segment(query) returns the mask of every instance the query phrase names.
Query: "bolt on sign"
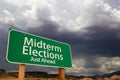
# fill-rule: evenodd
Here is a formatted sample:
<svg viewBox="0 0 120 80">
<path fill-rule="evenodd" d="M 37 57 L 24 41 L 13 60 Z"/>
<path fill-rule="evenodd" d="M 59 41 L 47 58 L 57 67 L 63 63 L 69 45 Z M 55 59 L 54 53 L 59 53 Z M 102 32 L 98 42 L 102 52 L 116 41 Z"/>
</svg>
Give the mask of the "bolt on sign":
<svg viewBox="0 0 120 80">
<path fill-rule="evenodd" d="M 70 45 L 65 43 L 60 42 L 50 39 L 39 36 L 38 36 L 31 34 L 20 31 L 14 29 L 10 29 L 9 31 L 8 42 L 7 54 L 6 58 L 8 62 L 12 63 L 25 64 L 37 65 L 46 66 L 60 67 L 67 68 L 71 68 L 72 66 L 71 54 L 70 49 Z"/>
</svg>

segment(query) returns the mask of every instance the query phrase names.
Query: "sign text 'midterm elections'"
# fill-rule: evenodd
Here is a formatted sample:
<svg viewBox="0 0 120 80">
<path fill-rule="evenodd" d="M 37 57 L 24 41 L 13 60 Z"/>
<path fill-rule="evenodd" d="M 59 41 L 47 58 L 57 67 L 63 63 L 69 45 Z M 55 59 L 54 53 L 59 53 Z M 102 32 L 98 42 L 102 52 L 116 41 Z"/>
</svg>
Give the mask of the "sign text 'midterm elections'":
<svg viewBox="0 0 120 80">
<path fill-rule="evenodd" d="M 13 29 L 10 29 L 9 32 L 8 40 L 7 53 L 6 58 L 7 62 L 11 63 L 20 64 L 26 64 L 42 66 L 54 67 L 71 68 L 72 66 L 72 58 L 71 54 L 70 45 L 65 43 L 54 40 L 40 36 L 35 35 Z"/>
<path fill-rule="evenodd" d="M 57 60 L 63 60 L 64 59 L 62 54 L 62 50 L 61 47 L 49 44 L 45 43 L 44 41 L 40 40 L 39 41 L 33 38 L 31 38 L 25 37 L 24 40 L 23 49 L 23 53 L 22 51 L 23 55 L 26 55 L 31 56 L 31 61 L 35 61 L 34 56 L 35 57 L 43 58 L 45 59 L 41 61 L 44 61 L 44 63 L 46 59 Z M 41 60 L 36 60 L 36 61 L 40 61 Z M 56 62 L 51 62 L 54 63 Z"/>
</svg>

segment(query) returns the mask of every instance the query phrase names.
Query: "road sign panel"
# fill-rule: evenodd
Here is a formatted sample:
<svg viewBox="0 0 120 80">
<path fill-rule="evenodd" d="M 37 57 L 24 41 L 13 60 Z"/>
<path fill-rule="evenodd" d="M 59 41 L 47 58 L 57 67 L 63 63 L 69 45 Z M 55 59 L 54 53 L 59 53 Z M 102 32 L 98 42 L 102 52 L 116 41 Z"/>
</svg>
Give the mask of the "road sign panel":
<svg viewBox="0 0 120 80">
<path fill-rule="evenodd" d="M 60 42 L 50 39 L 39 36 L 38 36 L 31 34 L 20 31 L 14 29 L 10 29 L 12 30 L 9 30 L 8 47 L 7 50 L 7 54 L 6 58 L 8 62 L 13 63 L 18 63 L 27 64 L 36 65 L 51 66 L 56 67 L 71 68 L 72 66 L 71 54 L 70 49 L 70 45 L 65 43 Z"/>
</svg>

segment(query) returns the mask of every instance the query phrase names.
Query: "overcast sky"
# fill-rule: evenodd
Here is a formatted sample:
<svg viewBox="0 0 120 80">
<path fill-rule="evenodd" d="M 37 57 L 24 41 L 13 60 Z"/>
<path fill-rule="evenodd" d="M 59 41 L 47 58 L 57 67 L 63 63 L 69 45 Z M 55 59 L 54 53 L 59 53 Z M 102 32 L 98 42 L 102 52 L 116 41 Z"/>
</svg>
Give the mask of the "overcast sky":
<svg viewBox="0 0 120 80">
<path fill-rule="evenodd" d="M 14 65 L 6 62 L 5 58 L 6 54 L 7 44 L 8 31 L 10 28 L 14 28 L 23 31 L 49 38 L 68 43 L 71 45 L 71 49 L 73 58 L 73 69 L 66 69 L 66 73 L 68 74 L 81 75 L 94 75 L 108 73 L 120 70 L 120 0 L 0 0 L 0 68 L 2 68 L 8 71 L 17 71 L 17 65 Z M 49 68 L 37 66 L 28 66 L 27 65 L 26 70 L 39 71 L 46 71 L 49 73 L 57 73 L 57 68 Z"/>
</svg>

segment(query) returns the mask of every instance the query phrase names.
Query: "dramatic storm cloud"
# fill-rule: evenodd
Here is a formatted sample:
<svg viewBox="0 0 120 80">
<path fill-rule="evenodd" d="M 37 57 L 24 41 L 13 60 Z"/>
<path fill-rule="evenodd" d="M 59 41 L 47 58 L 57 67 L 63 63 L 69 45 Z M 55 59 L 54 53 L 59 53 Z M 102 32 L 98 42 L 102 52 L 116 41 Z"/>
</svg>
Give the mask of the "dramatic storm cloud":
<svg viewBox="0 0 120 80">
<path fill-rule="evenodd" d="M 9 71 L 16 70 L 17 70 L 17 66 L 7 63 L 5 59 L 7 47 L 7 43 L 8 29 L 13 28 L 28 32 L 34 34 L 64 42 L 68 43 L 71 45 L 71 49 L 73 58 L 73 69 L 66 70 L 66 73 L 70 74 L 83 75 L 94 75 L 98 74 L 107 73 L 119 70 L 120 66 L 120 13 L 120 0 L 83 0 L 51 0 L 0 0 L 0 53 L 0 68 L 4 68 Z M 56 72 L 56 69 L 52 68 L 48 68 L 32 66 L 27 66 L 27 70 L 43 70 L 52 73 Z"/>
</svg>

